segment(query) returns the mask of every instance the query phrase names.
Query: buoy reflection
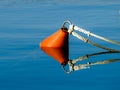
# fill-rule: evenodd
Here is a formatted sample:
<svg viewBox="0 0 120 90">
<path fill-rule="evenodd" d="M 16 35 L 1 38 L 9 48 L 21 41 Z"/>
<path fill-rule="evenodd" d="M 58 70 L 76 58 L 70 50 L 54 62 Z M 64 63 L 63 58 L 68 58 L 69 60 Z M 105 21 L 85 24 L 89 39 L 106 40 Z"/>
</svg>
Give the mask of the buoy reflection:
<svg viewBox="0 0 120 90">
<path fill-rule="evenodd" d="M 81 63 L 81 61 L 86 60 L 90 57 L 97 56 L 97 55 L 110 54 L 116 54 L 116 53 L 120 54 L 120 52 L 108 52 L 110 51 L 106 52 L 101 52 L 89 54 L 87 54 L 83 56 L 81 56 L 75 59 L 69 60 L 69 54 L 68 49 L 56 48 L 41 48 L 43 51 L 54 59 L 58 61 L 61 65 L 63 69 L 65 72 L 66 73 L 68 74 L 74 71 L 85 69 L 92 67 L 90 66 L 99 65 L 106 64 L 115 62 L 120 60 L 120 58 L 118 58 L 103 60 L 94 62 L 88 61 L 85 63 Z M 79 62 L 81 64 L 75 64 Z"/>
<path fill-rule="evenodd" d="M 60 64 L 64 66 L 65 65 L 68 63 L 69 58 L 68 54 L 69 56 L 68 49 L 69 48 L 63 48 L 65 49 L 61 48 L 52 48 L 46 47 L 42 47 L 41 50 L 45 53 L 50 56 L 54 59 L 58 61 Z"/>
<path fill-rule="evenodd" d="M 68 64 L 68 70 L 64 68 L 66 67 L 64 66 L 63 65 L 63 70 L 68 74 L 74 71 L 85 69 L 92 67 L 90 66 L 99 65 L 106 64 L 115 62 L 120 60 L 120 58 L 118 58 L 103 60 L 94 62 L 88 61 L 86 63 L 82 64 L 75 64 L 78 62 L 82 62 L 80 61 L 86 60 L 90 57 L 99 55 L 108 54 L 116 54 L 116 53 L 120 54 L 120 52 L 116 51 L 117 52 L 113 52 L 107 51 L 109 52 L 101 52 L 89 54 L 87 54 L 83 56 L 81 56 L 75 59 L 69 60 L 67 64 Z"/>
</svg>

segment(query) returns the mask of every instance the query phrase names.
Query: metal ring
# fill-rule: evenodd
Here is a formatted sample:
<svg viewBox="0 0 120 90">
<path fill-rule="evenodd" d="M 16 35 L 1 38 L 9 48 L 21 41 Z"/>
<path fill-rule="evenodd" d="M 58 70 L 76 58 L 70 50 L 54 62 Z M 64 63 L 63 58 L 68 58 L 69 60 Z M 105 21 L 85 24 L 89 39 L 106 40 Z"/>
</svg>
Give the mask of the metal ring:
<svg viewBox="0 0 120 90">
<path fill-rule="evenodd" d="M 65 27 L 65 23 L 66 25 L 67 23 L 71 25 L 72 24 L 70 20 L 67 20 L 63 22 L 62 27 Z"/>
</svg>

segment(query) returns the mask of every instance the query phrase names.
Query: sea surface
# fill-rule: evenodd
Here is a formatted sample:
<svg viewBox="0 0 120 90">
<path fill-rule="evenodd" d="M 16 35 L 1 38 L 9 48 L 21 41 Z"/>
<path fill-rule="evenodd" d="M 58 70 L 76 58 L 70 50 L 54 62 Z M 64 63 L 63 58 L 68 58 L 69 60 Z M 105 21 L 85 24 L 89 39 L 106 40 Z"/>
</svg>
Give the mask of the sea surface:
<svg viewBox="0 0 120 90">
<path fill-rule="evenodd" d="M 69 39 L 69 59 L 72 60 L 76 59 L 85 55 L 89 55 L 89 57 L 82 61 L 78 61 L 76 65 L 87 65 L 87 68 L 75 70 L 68 74 L 65 73 L 61 67 L 60 63 L 55 60 L 43 52 L 39 47 L 39 43 L 45 38 L 58 30 L 61 26 L 65 20 L 70 20 L 73 24 L 86 30 L 96 34 L 110 39 L 116 41 L 120 42 L 120 0 L 0 0 L 0 90 L 107 90 L 120 90 L 120 53 L 110 53 L 105 50 L 98 48 L 83 42 L 70 34 Z M 114 45 L 92 37 L 90 36 L 86 36 L 89 40 L 89 38 L 94 42 L 101 45 L 118 50 L 120 50 L 120 46 Z M 65 68 L 69 70 L 69 66 Z M 77 32 L 80 34 L 82 33 Z"/>
</svg>

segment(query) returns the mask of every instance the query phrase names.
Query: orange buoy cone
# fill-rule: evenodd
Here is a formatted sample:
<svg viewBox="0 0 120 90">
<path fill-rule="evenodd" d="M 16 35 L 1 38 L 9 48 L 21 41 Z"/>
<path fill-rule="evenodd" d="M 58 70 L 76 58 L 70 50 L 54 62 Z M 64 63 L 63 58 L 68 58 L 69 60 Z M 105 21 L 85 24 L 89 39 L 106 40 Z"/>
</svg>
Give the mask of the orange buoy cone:
<svg viewBox="0 0 120 90">
<path fill-rule="evenodd" d="M 45 47 L 51 47 L 56 48 L 54 47 L 59 48 L 64 48 L 68 47 L 68 35 L 67 28 L 63 27 L 61 28 L 56 32 L 46 38 L 42 41 L 40 43 L 40 48 Z"/>
<path fill-rule="evenodd" d="M 52 58 L 56 60 L 62 65 L 66 65 L 68 61 L 68 54 L 69 56 L 68 52 L 68 48 L 64 49 L 60 48 L 53 48 L 45 47 L 40 48 L 48 55 L 52 57 Z"/>
</svg>

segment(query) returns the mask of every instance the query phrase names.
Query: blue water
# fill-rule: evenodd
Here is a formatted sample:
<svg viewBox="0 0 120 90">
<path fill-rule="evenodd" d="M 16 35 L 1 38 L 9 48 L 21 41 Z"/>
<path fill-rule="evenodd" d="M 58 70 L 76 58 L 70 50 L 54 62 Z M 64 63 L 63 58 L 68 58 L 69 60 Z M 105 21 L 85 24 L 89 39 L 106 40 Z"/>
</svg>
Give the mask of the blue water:
<svg viewBox="0 0 120 90">
<path fill-rule="evenodd" d="M 67 89 L 72 90 L 74 89 L 89 90 L 119 90 L 120 88 L 120 63 L 119 61 L 107 64 L 91 66 L 90 68 L 82 70 L 74 71 L 68 75 L 64 73 L 62 69 L 60 64 L 44 53 L 39 49 L 39 42 L 49 35 L 58 30 L 61 26 L 64 20 L 71 20 L 74 24 L 87 30 L 110 39 L 120 42 L 120 1 L 118 0 L 59 0 L 4 0 L 0 0 L 0 90 L 59 90 L 63 89 L 63 90 Z M 95 47 L 94 47 L 83 42 L 72 36 L 70 36 L 70 55 L 69 57 L 71 60 L 82 56 L 88 54 L 96 53 L 106 51 Z M 103 60 L 115 59 L 120 58 L 120 53 L 112 53 L 110 54 L 104 54 L 96 56 L 90 57 L 88 60 L 92 62 L 95 62 Z M 115 49 L 120 50 L 120 47 L 115 45 L 110 44 L 97 39 L 92 39 L 97 43 Z"/>
</svg>

